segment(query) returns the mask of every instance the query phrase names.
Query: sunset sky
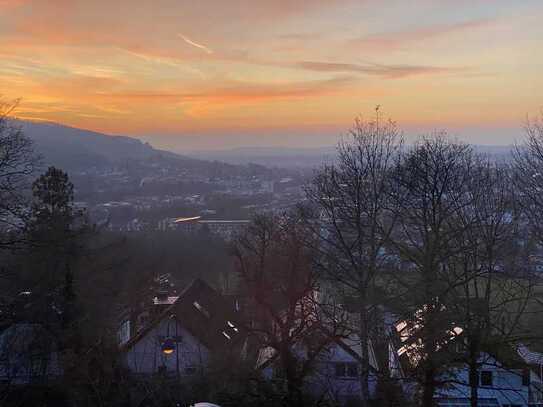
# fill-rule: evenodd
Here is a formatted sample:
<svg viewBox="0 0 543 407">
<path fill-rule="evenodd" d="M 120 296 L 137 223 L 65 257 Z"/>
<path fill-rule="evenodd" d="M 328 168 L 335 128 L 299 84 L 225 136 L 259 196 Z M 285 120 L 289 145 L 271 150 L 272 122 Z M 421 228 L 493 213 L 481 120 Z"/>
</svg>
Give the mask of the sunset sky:
<svg viewBox="0 0 543 407">
<path fill-rule="evenodd" d="M 347 130 L 356 114 L 371 115 L 376 104 L 409 133 L 445 128 L 462 140 L 484 144 L 506 144 L 519 137 L 526 115 L 536 115 L 543 106 L 543 1 L 539 0 L 220 0 L 79 0 L 0 0 L 0 93 L 4 99 L 22 98 L 17 114 L 20 118 L 50 121 L 103 132 L 141 137 L 163 148 L 201 148 L 258 145 L 318 146 L 332 143 L 336 135 Z"/>
</svg>

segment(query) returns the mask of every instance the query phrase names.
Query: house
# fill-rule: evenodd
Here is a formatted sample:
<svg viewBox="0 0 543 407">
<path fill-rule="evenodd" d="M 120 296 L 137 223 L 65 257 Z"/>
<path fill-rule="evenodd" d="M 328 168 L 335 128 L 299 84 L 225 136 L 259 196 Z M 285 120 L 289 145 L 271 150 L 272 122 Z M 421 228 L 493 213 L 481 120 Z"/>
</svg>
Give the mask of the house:
<svg viewBox="0 0 543 407">
<path fill-rule="evenodd" d="M 542 381 L 542 370 L 543 356 L 529 351 L 527 347 L 520 345 L 515 348 L 512 344 L 501 343 L 498 339 L 494 345 L 484 344 L 477 360 L 477 400 L 479 406 L 516 407 L 543 406 Z M 467 345 L 464 330 L 459 326 L 455 326 L 443 332 L 442 347 L 438 352 L 447 352 L 448 369 L 437 378 L 441 385 L 436 391 L 434 397 L 437 406 L 469 407 L 471 399 L 470 372 L 466 357 Z M 399 342 L 397 352 L 404 364 L 413 367 L 417 366 L 422 348 L 422 342 L 418 339 L 417 331 L 421 327 L 416 323 L 409 323 L 400 320 L 395 326 L 398 334 Z"/>
<path fill-rule="evenodd" d="M 30 291 L 22 291 L 16 297 L 4 302 L 0 311 L 0 386 L 39 385 L 50 383 L 56 381 L 63 375 L 62 358 L 58 333 L 61 325 L 62 314 L 55 303 L 47 307 L 43 302 L 43 297 L 37 296 Z"/>
<path fill-rule="evenodd" d="M 178 296 L 167 300 L 167 306 L 132 337 L 128 337 L 131 329 L 126 329 L 120 348 L 123 354 L 123 361 L 131 373 L 138 375 L 147 375 L 162 374 L 182 378 L 204 373 L 212 361 L 218 358 L 240 357 L 246 335 L 238 320 L 238 316 L 234 308 L 216 291 L 200 279 L 196 279 Z"/>
<path fill-rule="evenodd" d="M 540 392 L 536 387 L 540 387 L 540 379 L 519 357 L 513 364 L 509 359 L 506 364 L 500 357 L 489 352 L 482 352 L 478 361 L 480 366 L 478 370 L 478 405 L 485 406 L 520 407 L 528 406 L 540 396 L 535 395 Z M 438 406 L 470 406 L 469 370 L 465 365 L 451 370 L 445 379 L 450 383 L 437 391 L 435 398 Z"/>
<path fill-rule="evenodd" d="M 324 399 L 332 402 L 339 406 L 356 405 L 361 395 L 360 379 L 362 354 L 361 344 L 357 335 L 353 334 L 346 337 L 339 337 L 332 335 L 323 328 L 322 335 L 330 337 L 329 343 L 316 358 L 311 371 L 305 379 L 305 392 L 311 395 L 316 399 Z M 386 340 L 380 343 L 370 340 L 368 344 L 368 353 L 370 368 L 368 383 L 370 398 L 374 399 L 379 397 L 378 388 L 380 378 L 385 376 L 400 385 L 403 375 L 402 367 L 396 349 L 389 340 L 388 335 Z M 278 356 L 272 348 L 267 347 L 261 350 L 257 362 L 257 367 L 263 372 L 264 376 L 271 380 L 276 376 L 276 371 L 280 368 L 277 363 Z M 306 350 L 301 345 L 296 351 L 299 358 L 304 358 Z"/>
<path fill-rule="evenodd" d="M 361 345 L 357 337 L 343 339 L 334 339 L 326 349 L 322 353 L 316 362 L 314 370 L 307 379 L 307 383 L 308 392 L 317 398 L 324 398 L 331 400 L 342 406 L 356 401 L 360 396 L 360 373 Z M 379 368 L 373 345 L 370 341 L 368 345 L 368 352 L 370 365 L 369 380 L 369 391 L 371 396 L 374 396 L 376 392 L 377 377 Z"/>
<path fill-rule="evenodd" d="M 55 337 L 45 329 L 43 325 L 38 323 L 22 322 L 12 324 L 0 333 L 0 385 L 6 385 L 10 386 L 36 384 L 43 384 L 54 381 L 61 376 L 63 371 L 60 359 L 60 355 Z"/>
</svg>

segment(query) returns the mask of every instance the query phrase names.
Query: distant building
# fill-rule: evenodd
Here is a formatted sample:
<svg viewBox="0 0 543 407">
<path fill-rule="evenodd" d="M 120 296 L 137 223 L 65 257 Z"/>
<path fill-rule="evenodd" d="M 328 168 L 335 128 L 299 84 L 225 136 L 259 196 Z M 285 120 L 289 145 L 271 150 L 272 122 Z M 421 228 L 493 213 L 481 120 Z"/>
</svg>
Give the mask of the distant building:
<svg viewBox="0 0 543 407">
<path fill-rule="evenodd" d="M 231 240 L 239 234 L 250 224 L 250 220 L 201 220 L 197 222 L 201 227 L 206 228 L 210 233 L 221 236 L 224 240 Z"/>
<path fill-rule="evenodd" d="M 178 230 L 188 234 L 207 231 L 212 234 L 219 236 L 227 241 L 232 239 L 242 232 L 250 224 L 250 220 L 236 220 L 204 219 L 200 216 L 196 216 L 192 217 L 170 218 L 162 220 L 158 224 L 158 229 L 163 231 L 170 230 Z"/>
</svg>

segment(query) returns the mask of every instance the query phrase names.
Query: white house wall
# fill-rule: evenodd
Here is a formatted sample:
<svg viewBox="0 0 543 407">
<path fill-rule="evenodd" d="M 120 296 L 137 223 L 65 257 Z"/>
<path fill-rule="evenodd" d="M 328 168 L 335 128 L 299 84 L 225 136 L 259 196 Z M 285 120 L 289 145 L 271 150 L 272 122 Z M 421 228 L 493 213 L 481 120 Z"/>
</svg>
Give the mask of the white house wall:
<svg viewBox="0 0 543 407">
<path fill-rule="evenodd" d="M 502 405 L 512 405 L 527 406 L 529 399 L 529 386 L 522 386 L 522 370 L 509 370 L 502 368 L 496 360 L 488 355 L 482 357 L 479 362 L 483 364 L 478 371 L 491 371 L 493 376 L 493 382 L 492 386 L 484 386 L 480 383 L 478 390 L 478 397 L 482 399 L 494 398 Z M 438 398 L 470 398 L 469 375 L 468 367 L 456 370 L 453 379 L 456 383 L 452 384 L 450 388 L 439 390 Z"/>
<path fill-rule="evenodd" d="M 336 377 L 335 365 L 339 363 L 349 363 L 356 364 L 360 370 L 360 365 L 357 359 L 339 345 L 335 344 L 323 352 L 316 365 L 313 374 L 307 379 L 309 391 L 317 397 L 326 396 L 341 403 L 348 399 L 360 397 L 360 381 L 359 377 Z M 375 375 L 370 372 L 369 383 L 369 390 L 371 395 L 375 394 L 377 381 Z M 370 358 L 373 353 L 374 352 L 370 352 Z"/>
<path fill-rule="evenodd" d="M 209 359 L 209 351 L 195 338 L 177 322 L 177 333 L 175 321 L 169 320 L 164 320 L 151 330 L 127 351 L 126 358 L 127 367 L 134 373 L 139 374 L 151 374 L 159 372 L 159 369 L 165 369 L 167 373 L 171 374 L 176 373 L 178 365 L 180 375 L 190 375 L 202 370 L 206 366 Z M 167 355 L 163 353 L 161 348 L 163 339 L 169 336 L 174 337 L 177 335 L 180 339 L 178 346 L 179 355 L 176 350 L 171 354 Z"/>
</svg>

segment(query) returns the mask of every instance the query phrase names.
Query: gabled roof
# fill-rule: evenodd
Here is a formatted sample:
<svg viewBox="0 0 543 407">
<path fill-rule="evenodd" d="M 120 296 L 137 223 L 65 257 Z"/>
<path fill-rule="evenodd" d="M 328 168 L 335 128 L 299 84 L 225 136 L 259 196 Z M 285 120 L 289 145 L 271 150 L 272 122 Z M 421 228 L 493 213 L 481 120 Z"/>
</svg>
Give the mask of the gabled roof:
<svg viewBox="0 0 543 407">
<path fill-rule="evenodd" d="M 352 357 L 355 361 L 360 362 L 362 361 L 362 357 L 360 354 L 360 349 L 355 349 L 361 347 L 360 343 L 355 340 L 351 340 L 335 335 L 323 327 L 319 327 L 319 332 L 329 339 L 328 346 L 336 345 L 342 349 Z M 260 349 L 256 363 L 256 369 L 263 370 L 270 366 L 279 356 L 278 351 L 269 346 Z M 372 372 L 376 372 L 379 370 L 375 356 L 372 342 L 370 341 L 368 345 L 370 358 L 370 363 L 369 367 Z"/>
<path fill-rule="evenodd" d="M 246 333 L 242 329 L 235 311 L 229 302 L 224 299 L 220 294 L 200 279 L 195 279 L 179 296 L 175 302 L 168 307 L 125 344 L 121 346 L 121 350 L 127 351 L 135 345 L 163 320 L 174 317 L 180 325 L 210 350 L 216 350 L 227 346 L 241 344 Z"/>
</svg>

